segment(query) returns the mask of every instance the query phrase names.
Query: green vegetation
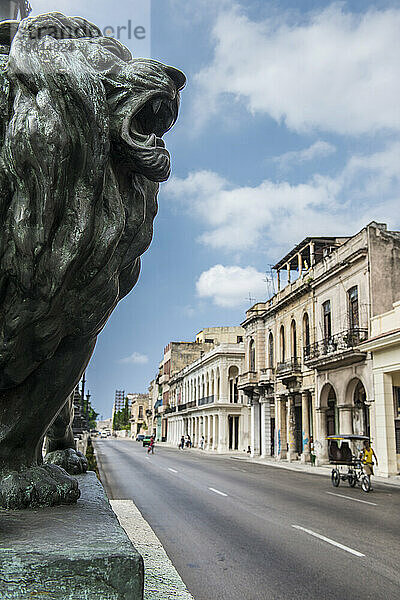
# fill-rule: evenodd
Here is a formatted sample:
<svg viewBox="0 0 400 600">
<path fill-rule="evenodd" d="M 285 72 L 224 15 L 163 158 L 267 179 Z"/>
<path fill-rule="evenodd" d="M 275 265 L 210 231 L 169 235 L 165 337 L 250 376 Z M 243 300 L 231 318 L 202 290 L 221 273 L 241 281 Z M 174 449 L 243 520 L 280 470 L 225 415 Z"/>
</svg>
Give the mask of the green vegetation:
<svg viewBox="0 0 400 600">
<path fill-rule="evenodd" d="M 86 453 L 86 457 L 88 461 L 88 470 L 91 471 L 95 471 L 96 475 L 100 481 L 100 476 L 99 474 L 97 462 L 92 442 L 90 438 L 89 437 L 88 441 Z"/>
<path fill-rule="evenodd" d="M 128 402 L 128 398 L 125 398 L 125 404 L 124 408 L 119 411 L 114 413 L 113 426 L 113 430 L 130 430 L 131 426 L 129 421 L 130 417 L 130 412 Z"/>
</svg>

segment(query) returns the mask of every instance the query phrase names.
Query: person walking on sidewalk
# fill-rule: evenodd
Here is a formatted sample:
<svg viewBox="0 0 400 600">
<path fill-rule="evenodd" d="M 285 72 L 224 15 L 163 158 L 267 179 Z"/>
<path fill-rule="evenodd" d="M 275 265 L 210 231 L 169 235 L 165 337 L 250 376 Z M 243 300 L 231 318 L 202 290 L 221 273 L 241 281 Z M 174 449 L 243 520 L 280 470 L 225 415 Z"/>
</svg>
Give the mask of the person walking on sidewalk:
<svg viewBox="0 0 400 600">
<path fill-rule="evenodd" d="M 181 437 L 180 445 L 180 449 L 184 450 L 185 444 L 185 439 L 183 435 Z"/>
<path fill-rule="evenodd" d="M 191 448 L 192 444 L 191 442 L 191 438 L 189 434 L 188 433 L 186 440 L 186 446 L 189 448 Z"/>
<path fill-rule="evenodd" d="M 364 442 L 364 448 L 361 455 L 361 460 L 363 464 L 364 470 L 366 474 L 371 481 L 371 475 L 374 475 L 373 468 L 373 458 L 375 458 L 375 462 L 378 467 L 378 460 L 374 451 L 370 445 L 370 441 L 366 440 Z"/>
<path fill-rule="evenodd" d="M 154 454 L 154 450 L 155 444 L 154 436 L 151 436 L 151 437 L 147 452 L 148 453 Z"/>
<path fill-rule="evenodd" d="M 204 449 L 205 441 L 204 435 L 202 435 L 200 441 L 200 449 L 204 450 L 202 449 Z"/>
</svg>

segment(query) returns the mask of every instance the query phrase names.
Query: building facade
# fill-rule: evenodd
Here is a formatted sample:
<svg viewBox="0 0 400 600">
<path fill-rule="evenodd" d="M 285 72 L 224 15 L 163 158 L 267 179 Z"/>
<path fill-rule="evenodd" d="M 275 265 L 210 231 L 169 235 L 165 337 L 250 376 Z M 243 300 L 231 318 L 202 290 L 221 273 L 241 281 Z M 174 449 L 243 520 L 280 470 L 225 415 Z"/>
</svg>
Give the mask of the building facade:
<svg viewBox="0 0 400 600">
<path fill-rule="evenodd" d="M 130 422 L 131 426 L 131 436 L 135 437 L 139 434 L 143 434 L 149 432 L 149 427 L 148 420 L 149 416 L 150 398 L 149 394 L 135 393 L 127 394 L 131 404 Z"/>
<path fill-rule="evenodd" d="M 393 309 L 384 313 L 371 318 L 371 325 L 370 338 L 361 346 L 361 350 L 372 352 L 373 388 L 374 402 L 371 406 L 371 422 L 372 436 L 375 442 L 375 449 L 378 459 L 377 474 L 388 476 L 398 474 L 400 469 L 400 301 L 393 303 Z"/>
<path fill-rule="evenodd" d="M 243 369 L 244 354 L 243 331 L 239 328 L 231 328 L 236 330 L 232 338 L 237 340 L 233 343 L 223 343 L 219 344 L 176 374 L 170 381 L 171 396 L 168 417 L 168 442 L 175 445 L 179 444 L 182 436 L 189 435 L 193 446 L 221 453 L 231 451 L 246 451 L 250 443 L 249 428 L 250 411 L 243 394 L 238 389 L 238 379 Z"/>
<path fill-rule="evenodd" d="M 243 326 L 245 330 L 245 371 L 239 379 L 239 387 L 247 396 L 251 405 L 251 446 L 253 455 L 274 455 L 279 459 L 310 461 L 311 441 L 318 464 L 328 461 L 326 436 L 335 433 L 352 433 L 370 435 L 373 443 L 375 434 L 372 427 L 371 406 L 375 400 L 372 373 L 372 359 L 361 345 L 370 335 L 371 319 L 384 310 L 389 310 L 400 295 L 400 233 L 387 231 L 385 225 L 372 222 L 353 237 L 345 238 L 307 238 L 276 264 L 278 291 L 266 303 L 258 303 L 248 311 Z"/>
</svg>

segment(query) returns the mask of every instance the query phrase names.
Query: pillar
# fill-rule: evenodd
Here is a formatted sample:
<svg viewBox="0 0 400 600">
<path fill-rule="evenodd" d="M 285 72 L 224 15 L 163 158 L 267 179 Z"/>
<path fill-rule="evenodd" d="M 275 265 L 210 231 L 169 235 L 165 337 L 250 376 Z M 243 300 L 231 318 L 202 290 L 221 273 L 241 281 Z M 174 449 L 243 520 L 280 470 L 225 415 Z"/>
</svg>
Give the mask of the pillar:
<svg viewBox="0 0 400 600">
<path fill-rule="evenodd" d="M 377 474 L 384 476 L 396 475 L 398 473 L 397 462 L 394 417 L 393 387 L 391 375 L 383 372 L 374 372 L 374 383 L 375 401 L 373 405 L 375 412 L 375 438 L 372 442 L 378 459 L 378 466 L 376 470 Z"/>
<path fill-rule="evenodd" d="M 353 432 L 352 412 L 353 406 L 350 404 L 346 405 L 338 405 L 339 417 L 339 434 L 352 434 Z"/>
<path fill-rule="evenodd" d="M 271 455 L 271 411 L 269 399 L 265 400 L 267 401 L 261 403 L 261 456 L 265 457 Z"/>
<path fill-rule="evenodd" d="M 261 450 L 260 427 L 260 422 L 261 414 L 260 404 L 257 400 L 253 400 L 251 407 L 251 455 L 252 457 L 260 455 Z"/>
<path fill-rule="evenodd" d="M 328 450 L 326 436 L 326 408 L 321 407 L 316 409 L 316 426 L 317 424 L 316 432 L 314 438 L 314 446 L 316 454 L 316 463 L 317 465 L 328 461 Z"/>
<path fill-rule="evenodd" d="M 277 404 L 278 404 L 277 425 L 277 459 L 286 459 L 287 455 L 287 423 L 286 398 L 279 398 Z"/>
<path fill-rule="evenodd" d="M 213 418 L 213 422 L 212 420 L 213 426 L 212 445 L 212 450 L 215 451 L 217 447 L 216 430 L 216 416 L 214 413 Z"/>
<path fill-rule="evenodd" d="M 310 462 L 310 433 L 309 410 L 309 392 L 302 392 L 301 396 L 302 406 L 302 447 L 301 462 Z"/>
<path fill-rule="evenodd" d="M 226 367 L 221 365 L 220 374 L 220 396 L 219 401 L 225 403 L 229 403 L 229 383 L 227 373 L 227 369 Z"/>
<path fill-rule="evenodd" d="M 296 430 L 295 413 L 295 406 L 294 395 L 289 394 L 287 405 L 288 431 L 288 442 L 289 446 L 288 453 L 288 458 L 289 462 L 295 460 L 297 460 L 298 456 L 296 446 L 296 438 L 295 434 Z"/>
<path fill-rule="evenodd" d="M 219 416 L 219 446 L 218 451 L 220 452 L 224 452 L 228 450 L 227 437 L 227 416 L 225 412 L 221 411 L 220 415 Z"/>
<path fill-rule="evenodd" d="M 207 423 L 208 427 L 207 434 L 207 449 L 210 450 L 212 449 L 212 445 L 211 432 L 212 431 L 211 426 L 211 421 L 212 417 L 210 414 L 207 418 Z"/>
</svg>

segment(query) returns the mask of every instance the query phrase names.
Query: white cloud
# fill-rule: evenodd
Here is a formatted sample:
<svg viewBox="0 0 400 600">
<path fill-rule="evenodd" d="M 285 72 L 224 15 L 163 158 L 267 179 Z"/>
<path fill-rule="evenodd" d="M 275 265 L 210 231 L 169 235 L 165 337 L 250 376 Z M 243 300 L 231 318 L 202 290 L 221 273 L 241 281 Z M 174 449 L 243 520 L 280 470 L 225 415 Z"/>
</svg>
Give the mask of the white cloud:
<svg viewBox="0 0 400 600">
<path fill-rule="evenodd" d="M 121 359 L 117 362 L 124 364 L 144 364 L 148 363 L 148 356 L 137 352 L 134 352 L 129 356 Z"/>
<path fill-rule="evenodd" d="M 380 130 L 400 130 L 400 112 L 399 108 L 400 86 L 399 68 L 400 58 L 400 9 L 377 10 L 371 9 L 361 14 L 345 12 L 342 3 L 335 3 L 322 11 L 303 14 L 300 21 L 293 23 L 293 15 L 282 14 L 263 22 L 253 22 L 237 8 L 222 10 L 217 19 L 213 31 L 215 46 L 212 62 L 198 73 L 196 78 L 198 86 L 196 109 L 196 122 L 200 123 L 220 109 L 222 114 L 229 112 L 230 95 L 235 100 L 242 101 L 251 113 L 266 114 L 294 131 L 319 130 L 332 131 L 347 135 L 370 133 Z"/>
<path fill-rule="evenodd" d="M 211 298 L 215 304 L 222 307 L 231 308 L 238 307 L 249 301 L 249 296 L 256 299 L 260 298 L 263 299 L 266 295 L 266 291 L 265 274 L 259 272 L 254 268 L 250 266 L 243 268 L 239 266 L 225 266 L 218 264 L 201 274 L 196 283 L 197 294 L 203 298 Z"/>
<path fill-rule="evenodd" d="M 297 165 L 317 159 L 326 157 L 336 152 L 336 146 L 322 140 L 318 140 L 307 148 L 297 151 L 290 151 L 278 156 L 273 159 L 281 168 L 287 168 L 292 165 Z"/>
<path fill-rule="evenodd" d="M 165 187 L 165 193 L 206 228 L 198 240 L 215 249 L 233 252 L 257 248 L 263 252 L 272 245 L 276 251 L 309 235 L 331 235 L 353 233 L 373 219 L 390 222 L 398 218 L 398 208 L 400 201 L 400 143 L 393 143 L 382 150 L 372 154 L 353 156 L 335 178 L 316 174 L 305 183 L 294 184 L 284 181 L 274 182 L 266 179 L 257 186 L 234 187 L 225 179 L 212 171 L 200 171 L 191 173 L 184 179 L 173 177 Z"/>
</svg>

